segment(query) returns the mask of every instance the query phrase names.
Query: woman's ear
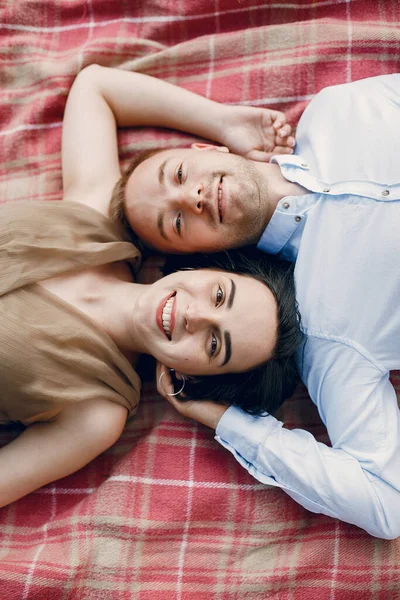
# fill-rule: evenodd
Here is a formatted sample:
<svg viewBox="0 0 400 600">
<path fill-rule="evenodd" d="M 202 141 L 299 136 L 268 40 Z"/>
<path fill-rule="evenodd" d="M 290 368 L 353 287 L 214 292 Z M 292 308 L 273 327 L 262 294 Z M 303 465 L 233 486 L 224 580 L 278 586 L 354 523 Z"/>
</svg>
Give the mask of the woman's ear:
<svg viewBox="0 0 400 600">
<path fill-rule="evenodd" d="M 174 375 L 176 379 L 182 381 L 184 377 L 184 379 L 188 382 L 193 383 L 197 383 L 201 381 L 201 378 L 197 376 L 191 375 L 185 374 L 187 373 L 182 373 L 178 371 L 174 371 Z"/>
<path fill-rule="evenodd" d="M 185 386 L 188 384 L 193 384 L 195 385 L 200 383 L 202 378 L 198 376 L 188 375 L 182 373 L 177 371 L 174 372 L 174 377 L 176 381 L 182 381 L 182 387 L 179 393 L 178 398 L 183 399 L 187 399 L 191 397 L 189 394 L 189 397 L 185 391 Z M 180 387 L 180 385 L 178 382 L 177 386 Z"/>
<path fill-rule="evenodd" d="M 223 146 L 218 146 L 210 144 L 202 143 L 191 143 L 191 148 L 196 150 L 203 151 L 207 151 L 212 150 L 227 153 L 229 153 L 229 149 L 227 147 Z"/>
</svg>

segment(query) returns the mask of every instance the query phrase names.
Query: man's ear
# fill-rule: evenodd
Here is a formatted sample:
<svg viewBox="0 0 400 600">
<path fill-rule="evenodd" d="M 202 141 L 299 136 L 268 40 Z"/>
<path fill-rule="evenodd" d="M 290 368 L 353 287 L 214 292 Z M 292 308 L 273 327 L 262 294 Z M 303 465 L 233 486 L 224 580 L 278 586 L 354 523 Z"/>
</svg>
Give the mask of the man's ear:
<svg viewBox="0 0 400 600">
<path fill-rule="evenodd" d="M 229 153 L 229 149 L 227 147 L 223 146 L 218 146 L 210 144 L 202 143 L 192 143 L 190 148 L 201 151 L 215 150 L 220 152 Z"/>
</svg>

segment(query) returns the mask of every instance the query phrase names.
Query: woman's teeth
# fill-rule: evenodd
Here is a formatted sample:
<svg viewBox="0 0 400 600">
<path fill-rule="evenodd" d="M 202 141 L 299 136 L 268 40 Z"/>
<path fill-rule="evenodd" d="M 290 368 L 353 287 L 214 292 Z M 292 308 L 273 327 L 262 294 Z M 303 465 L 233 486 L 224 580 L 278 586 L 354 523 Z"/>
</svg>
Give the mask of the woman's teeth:
<svg viewBox="0 0 400 600">
<path fill-rule="evenodd" d="M 163 328 L 169 340 L 170 338 L 171 340 L 171 328 L 170 330 L 171 323 L 171 319 L 172 307 L 174 299 L 173 295 L 166 303 L 163 310 L 162 315 L 162 320 Z"/>
</svg>

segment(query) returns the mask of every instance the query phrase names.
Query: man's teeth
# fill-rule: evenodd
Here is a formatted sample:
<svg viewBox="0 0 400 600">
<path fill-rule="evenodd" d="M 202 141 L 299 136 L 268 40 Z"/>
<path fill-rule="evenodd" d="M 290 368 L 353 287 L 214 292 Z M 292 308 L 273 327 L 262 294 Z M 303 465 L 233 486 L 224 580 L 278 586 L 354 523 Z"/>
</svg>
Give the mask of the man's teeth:
<svg viewBox="0 0 400 600">
<path fill-rule="evenodd" d="M 218 188 L 218 207 L 220 223 L 222 220 L 221 211 L 222 203 L 222 177 L 219 185 Z"/>
<path fill-rule="evenodd" d="M 166 303 L 163 310 L 162 315 L 162 322 L 164 330 L 168 337 L 169 338 L 170 338 L 171 330 L 170 331 L 171 319 L 172 307 L 174 299 L 174 297 L 171 297 Z"/>
</svg>

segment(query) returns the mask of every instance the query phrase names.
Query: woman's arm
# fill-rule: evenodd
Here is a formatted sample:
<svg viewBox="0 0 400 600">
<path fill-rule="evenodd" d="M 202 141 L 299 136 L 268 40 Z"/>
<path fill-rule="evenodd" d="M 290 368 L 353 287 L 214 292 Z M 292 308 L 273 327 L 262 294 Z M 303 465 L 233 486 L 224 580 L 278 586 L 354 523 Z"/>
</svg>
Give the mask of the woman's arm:
<svg viewBox="0 0 400 600">
<path fill-rule="evenodd" d="M 113 444 L 121 436 L 127 417 L 127 408 L 105 400 L 77 403 L 65 409 L 51 422 L 32 424 L 21 435 L 0 450 L 0 508 L 55 480 L 62 478 L 80 469 Z"/>
</svg>

